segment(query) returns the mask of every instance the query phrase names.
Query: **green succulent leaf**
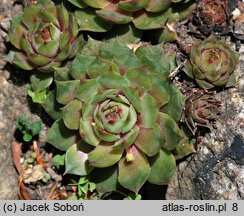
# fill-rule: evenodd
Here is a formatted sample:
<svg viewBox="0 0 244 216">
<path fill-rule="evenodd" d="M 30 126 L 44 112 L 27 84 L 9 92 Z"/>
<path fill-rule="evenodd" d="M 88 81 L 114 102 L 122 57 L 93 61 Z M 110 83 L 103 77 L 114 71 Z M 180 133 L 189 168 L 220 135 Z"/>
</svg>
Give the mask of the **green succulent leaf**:
<svg viewBox="0 0 244 216">
<path fill-rule="evenodd" d="M 168 8 L 168 9 L 163 12 L 165 13 L 160 12 L 156 13 L 151 13 L 147 12 L 143 13 L 134 19 L 133 22 L 136 28 L 143 30 L 155 29 L 159 29 L 164 27 L 169 17 L 172 16 L 171 8 Z"/>
<path fill-rule="evenodd" d="M 186 61 L 186 63 L 184 65 L 183 69 L 182 69 L 190 78 L 194 78 L 192 65 L 191 64 L 189 61 Z"/>
<path fill-rule="evenodd" d="M 75 133 L 68 129 L 66 127 L 62 120 L 56 120 L 50 129 L 47 136 L 46 141 L 54 146 L 59 149 L 63 151 L 65 151 L 71 147 L 72 145 L 76 143 L 76 133 Z"/>
<path fill-rule="evenodd" d="M 156 105 L 156 100 L 151 96 L 147 94 L 145 94 L 141 99 L 142 106 L 142 110 L 140 114 L 141 122 L 143 126 L 143 127 L 148 128 L 153 128 L 155 126 L 158 113 L 158 109 Z"/>
<path fill-rule="evenodd" d="M 122 130 L 122 133 L 125 133 L 123 134 L 127 133 L 132 130 L 132 128 L 135 124 L 137 120 L 137 114 L 133 106 L 131 104 L 129 111 L 129 113 L 127 117 L 126 121 Z"/>
<path fill-rule="evenodd" d="M 95 11 L 89 8 L 84 8 L 86 9 L 83 9 L 75 11 L 75 15 L 79 26 L 79 29 L 83 31 L 101 32 L 105 32 L 109 30 L 112 26 L 113 25 L 109 23 L 98 17 Z"/>
<path fill-rule="evenodd" d="M 127 47 L 117 39 L 115 40 L 114 40 L 110 43 L 104 43 L 100 48 L 99 52 L 99 56 L 104 59 L 112 61 L 116 56 L 125 55 L 129 55 L 129 56 L 134 53 Z"/>
<path fill-rule="evenodd" d="M 146 5 L 146 10 L 150 12 L 158 12 L 162 11 L 166 9 L 170 6 L 172 1 L 170 0 L 151 0 L 150 2 L 149 0 L 147 7 Z"/>
<path fill-rule="evenodd" d="M 78 35 L 76 38 L 73 42 L 72 40 L 70 55 L 70 58 L 73 58 L 79 54 L 77 53 L 80 53 L 83 48 L 84 45 L 86 41 L 84 39 L 83 35 Z M 77 29 L 77 34 L 78 34 L 78 30 Z"/>
<path fill-rule="evenodd" d="M 134 12 L 139 10 L 145 8 L 150 1 L 148 0 L 133 0 L 135 1 L 120 2 L 118 3 L 118 7 L 126 11 Z"/>
<path fill-rule="evenodd" d="M 190 16 L 195 8 L 196 8 L 196 3 L 191 1 L 185 1 L 186 5 L 185 3 L 182 8 L 182 4 L 181 6 L 180 3 L 175 6 L 174 9 L 174 10 L 178 12 L 179 16 L 179 20 L 183 20 Z"/>
<path fill-rule="evenodd" d="M 139 132 L 139 128 L 137 127 L 136 127 L 133 129 L 123 137 L 119 140 L 115 142 L 114 147 L 115 148 L 122 148 L 124 149 L 130 147 L 133 143 L 134 145 L 134 142 L 136 138 L 137 137 Z"/>
<path fill-rule="evenodd" d="M 10 29 L 9 30 L 9 39 L 10 41 L 15 47 L 19 49 L 21 48 L 21 43 L 20 45 L 21 39 L 26 32 L 27 34 L 27 30 L 22 24 L 21 26 L 22 19 L 21 15 L 17 15 L 19 16 L 14 16 L 12 20 L 12 25 Z"/>
<path fill-rule="evenodd" d="M 60 61 L 61 62 L 64 61 L 66 59 L 70 56 L 71 56 L 72 49 L 72 45 L 71 44 L 67 44 L 65 47 L 64 46 L 62 50 L 56 57 L 56 61 L 60 62 L 59 63 L 59 65 L 55 67 L 60 67 L 61 65 Z M 74 52 L 75 54 L 75 51 Z"/>
<path fill-rule="evenodd" d="M 35 121 L 37 122 L 33 122 L 30 126 L 31 126 L 31 132 L 33 136 L 35 136 L 39 134 L 42 129 L 43 126 L 41 121 Z"/>
<path fill-rule="evenodd" d="M 123 77 L 122 77 L 119 75 L 110 73 L 106 73 L 101 75 L 97 78 L 97 82 L 103 86 L 104 88 L 111 89 L 119 89 L 123 86 L 127 86 L 129 84 L 128 80 Z"/>
<path fill-rule="evenodd" d="M 214 87 L 214 85 L 209 83 L 209 82 L 203 80 L 197 79 L 196 80 L 197 83 L 201 88 L 206 89 L 210 89 Z"/>
<path fill-rule="evenodd" d="M 168 150 L 162 149 L 159 152 L 159 153 L 152 157 L 150 157 L 149 162 L 151 166 L 151 170 L 148 180 L 150 183 L 160 185 L 164 184 L 168 184 L 171 180 L 175 173 L 176 169 L 176 164 L 175 159 L 172 153 L 171 154 Z"/>
<path fill-rule="evenodd" d="M 93 129 L 91 120 L 83 120 L 82 118 L 80 119 L 79 132 L 81 137 L 89 144 L 93 146 L 97 146 L 100 141 L 100 140 L 95 133 Z"/>
<path fill-rule="evenodd" d="M 138 135 L 135 141 L 135 145 L 147 155 L 151 157 L 152 156 L 158 153 L 159 151 L 162 147 L 164 143 L 164 138 L 162 137 L 160 129 L 158 125 L 156 124 L 154 128 L 149 129 L 145 128 L 140 128 L 140 130 Z"/>
<path fill-rule="evenodd" d="M 34 91 L 38 92 L 49 87 L 51 84 L 53 80 L 53 75 L 49 73 L 42 73 L 36 72 L 32 74 L 30 78 L 31 85 Z"/>
<path fill-rule="evenodd" d="M 96 146 L 96 148 L 88 154 L 88 159 L 91 165 L 98 168 L 110 167 L 111 166 L 118 162 L 122 156 L 123 150 L 124 149 L 119 149 L 113 148 L 113 144 L 104 142 L 101 142 L 100 144 Z M 103 159 L 106 158 L 106 160 Z"/>
<path fill-rule="evenodd" d="M 133 18 L 132 15 L 132 13 L 125 11 L 121 11 L 119 10 L 117 5 L 113 4 L 109 4 L 108 6 L 100 10 L 97 10 L 96 12 L 98 16 L 105 20 L 109 22 L 109 23 L 124 24 L 131 22 Z"/>
<path fill-rule="evenodd" d="M 183 108 L 185 101 L 185 100 L 178 88 L 172 84 L 169 84 L 168 87 L 169 96 L 169 100 L 167 104 L 166 105 L 162 107 L 161 111 L 166 113 L 172 117 L 176 122 L 180 120 L 182 113 Z"/>
<path fill-rule="evenodd" d="M 120 184 L 124 187 L 133 191 L 137 194 L 139 190 L 146 181 L 150 173 L 150 166 L 147 159 L 143 153 L 138 149 L 134 146 L 132 146 L 131 149 L 131 153 L 133 154 L 134 160 L 128 162 L 124 156 L 119 162 L 119 169 L 118 180 Z"/>
<path fill-rule="evenodd" d="M 170 74 L 170 67 L 172 59 L 167 55 L 164 53 L 163 44 L 158 44 L 160 45 L 153 46 L 149 45 L 145 45 L 138 48 L 135 53 L 136 55 L 144 65 L 145 68 L 149 71 L 160 74 L 164 79 L 168 77 Z"/>
<path fill-rule="evenodd" d="M 45 98 L 41 103 L 45 110 L 52 119 L 57 120 L 62 118 L 62 113 L 60 109 L 60 105 L 57 103 L 56 98 L 56 92 L 54 91 L 52 91 L 48 93 Z"/>
<path fill-rule="evenodd" d="M 71 78 L 69 73 L 70 71 L 70 67 L 68 66 L 63 66 L 65 67 L 58 68 L 54 68 L 54 79 L 57 81 L 67 81 Z"/>
<path fill-rule="evenodd" d="M 62 104 L 66 104 L 70 102 L 75 98 L 75 94 L 80 83 L 80 81 L 78 80 L 72 80 L 70 81 L 56 81 L 57 91 L 57 96 L 56 94 L 57 100 L 58 102 Z"/>
<path fill-rule="evenodd" d="M 162 134 L 165 138 L 165 144 L 162 146 L 168 150 L 172 150 L 173 149 L 179 144 L 183 137 L 182 138 L 182 134 L 178 126 L 172 117 L 164 113 L 161 113 L 160 111 L 157 121 L 160 128 L 161 128 Z"/>
<path fill-rule="evenodd" d="M 47 42 L 47 43 L 40 46 L 38 50 L 39 53 L 44 56 L 51 58 L 58 52 L 60 44 L 56 41 L 49 41 L 51 42 Z"/>
<path fill-rule="evenodd" d="M 82 142 L 80 142 L 80 143 L 72 145 L 66 152 L 65 157 L 65 174 L 68 174 L 81 175 L 81 176 L 89 174 L 92 170 L 94 168 L 90 166 L 88 160 L 88 154 L 91 149 L 86 143 Z"/>
<path fill-rule="evenodd" d="M 107 142 L 114 142 L 120 139 L 120 135 L 119 134 L 115 134 L 108 132 L 103 129 L 98 128 L 96 125 L 93 125 L 93 129 L 95 133 L 99 139 Z"/>
<path fill-rule="evenodd" d="M 27 56 L 24 53 L 16 51 L 16 52 L 14 51 L 10 51 L 7 57 L 7 61 L 25 70 L 30 70 L 34 69 L 34 65 L 29 61 Z"/>
<path fill-rule="evenodd" d="M 84 8 L 88 7 L 83 1 L 79 0 L 68 0 L 69 2 L 80 8 Z"/>
<path fill-rule="evenodd" d="M 231 74 L 226 85 L 226 88 L 233 87 L 235 86 L 237 82 L 236 79 L 235 75 L 233 74 Z"/>
<path fill-rule="evenodd" d="M 169 84 L 168 80 L 159 79 L 157 76 L 153 75 L 149 75 L 151 79 L 151 83 L 152 83 L 150 90 L 147 93 L 153 97 L 156 101 L 158 109 L 159 108 L 160 108 L 167 104 L 170 100 L 169 85 Z"/>
<path fill-rule="evenodd" d="M 178 38 L 177 34 L 173 27 L 174 23 L 167 23 L 164 29 L 161 30 L 160 35 L 158 41 L 160 43 L 172 42 L 177 40 Z"/>
<path fill-rule="evenodd" d="M 104 33 L 104 38 L 105 38 L 107 42 L 113 41 L 116 38 L 120 39 L 118 40 L 124 43 L 138 43 L 141 39 L 142 35 L 142 31 L 137 29 L 132 25 L 131 25 L 125 24 L 127 25 L 114 25 L 108 32 Z"/>
<path fill-rule="evenodd" d="M 79 53 L 73 61 L 71 66 L 71 70 L 70 73 L 74 79 L 78 80 L 78 79 L 82 80 L 85 79 L 87 71 L 91 64 L 95 61 L 96 57 L 94 56 L 87 56 L 79 55 Z"/>
<path fill-rule="evenodd" d="M 88 37 L 88 40 L 85 45 L 80 52 L 81 55 L 84 56 L 88 57 L 91 56 L 95 56 L 99 55 L 100 50 L 102 46 L 104 46 L 105 43 L 101 41 L 93 39 L 90 37 Z"/>
<path fill-rule="evenodd" d="M 132 67 L 142 67 L 143 65 L 135 56 L 134 51 L 133 53 L 131 49 L 129 53 L 128 51 L 128 54 L 123 54 L 119 55 L 119 54 L 115 56 L 113 60 L 117 64 L 121 67 L 125 69 Z"/>
<path fill-rule="evenodd" d="M 81 0 L 91 7 L 96 8 L 103 8 L 109 4 L 109 1 L 107 0 Z"/>
<path fill-rule="evenodd" d="M 96 187 L 98 192 L 103 194 L 109 192 L 115 191 L 119 186 L 118 179 L 118 170 L 117 165 L 115 165 L 105 168 L 95 168 L 92 172 L 92 180 L 96 183 Z"/>
<path fill-rule="evenodd" d="M 130 101 L 132 105 L 135 109 L 136 111 L 140 113 L 142 110 L 142 106 L 141 101 L 138 94 L 131 88 L 129 87 L 123 86 L 122 88 L 123 92 L 128 100 Z"/>
<path fill-rule="evenodd" d="M 43 66 L 49 64 L 50 62 L 50 58 L 47 57 L 36 53 L 27 53 L 28 58 L 31 63 L 38 66 L 39 68 L 39 66 Z"/>
<path fill-rule="evenodd" d="M 65 124 L 67 128 L 72 129 L 76 129 L 76 131 L 79 127 L 79 120 L 81 116 L 81 114 L 82 102 L 81 102 L 78 100 L 73 100 L 60 110 L 62 110 L 62 116 Z"/>
<path fill-rule="evenodd" d="M 103 88 L 102 87 L 97 81 L 96 79 L 91 79 L 83 81 L 82 81 L 78 88 L 76 92 L 75 97 L 82 101 L 88 100 L 86 99 L 90 96 L 98 93 L 99 89 Z"/>
<path fill-rule="evenodd" d="M 30 85 L 27 91 L 28 94 L 31 98 L 34 103 L 38 103 L 42 104 L 46 99 L 47 93 L 46 89 L 42 90 L 38 92 L 35 92 L 31 86 Z"/>
<path fill-rule="evenodd" d="M 43 19 L 44 22 L 49 22 L 53 24 L 58 28 L 60 27 L 58 19 L 57 14 L 62 13 L 61 17 L 62 16 L 64 23 L 62 24 L 67 25 L 66 22 L 67 22 L 68 14 L 66 10 L 60 10 L 61 6 L 62 5 L 58 5 L 57 8 L 56 7 L 54 11 L 52 7 L 51 9 L 48 5 L 44 11 L 40 6 L 40 12 L 39 10 L 38 16 Z M 34 4 L 33 7 L 35 7 Z M 35 20 L 32 21 L 35 22 Z"/>
<path fill-rule="evenodd" d="M 136 89 L 136 88 L 142 93 L 146 92 L 150 89 L 151 85 L 151 81 L 149 77 L 146 73 L 146 71 L 144 72 L 142 68 L 130 68 L 125 72 L 125 76 L 130 82 L 130 86 Z"/>
</svg>

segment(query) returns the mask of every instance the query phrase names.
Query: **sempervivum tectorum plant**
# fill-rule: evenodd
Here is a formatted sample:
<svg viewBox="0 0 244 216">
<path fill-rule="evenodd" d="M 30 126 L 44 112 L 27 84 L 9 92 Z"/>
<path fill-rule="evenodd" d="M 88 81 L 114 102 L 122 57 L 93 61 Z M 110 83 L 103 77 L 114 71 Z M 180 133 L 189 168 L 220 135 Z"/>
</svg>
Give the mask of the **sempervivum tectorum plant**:
<svg viewBox="0 0 244 216">
<path fill-rule="evenodd" d="M 56 81 L 57 89 L 57 101 L 65 106 L 62 109 L 62 119 L 57 120 L 50 129 L 47 141 L 56 147 L 66 152 L 65 160 L 66 172 L 79 175 L 92 175 L 99 191 L 105 192 L 114 190 L 120 185 L 133 191 L 137 192 L 147 180 L 155 184 L 167 184 L 174 174 L 176 166 L 174 155 L 170 152 L 185 143 L 185 136 L 176 124 L 183 107 L 178 105 L 179 101 L 182 101 L 182 97 L 178 90 L 169 82 L 168 76 L 172 65 L 163 53 L 161 45 L 155 47 L 148 45 L 138 48 L 135 53 L 120 42 L 102 43 L 90 39 L 81 54 L 77 56 L 71 67 L 70 74 L 75 80 L 62 80 Z M 177 99 L 174 105 L 173 117 L 159 110 L 167 106 L 174 95 Z M 175 94 L 170 94 L 173 87 Z M 59 69 L 56 73 L 62 73 Z"/>
<path fill-rule="evenodd" d="M 76 16 L 81 30 L 85 30 L 99 32 L 107 31 L 114 24 L 126 24 L 132 22 L 137 29 L 143 29 L 143 30 L 163 28 L 167 21 L 172 21 L 178 20 L 182 18 L 184 19 L 195 7 L 194 1 L 190 0 L 117 0 L 113 1 L 109 0 L 103 0 L 99 1 L 95 0 L 70 0 L 68 1 L 81 9 L 76 12 Z"/>
<path fill-rule="evenodd" d="M 53 67 L 59 67 L 63 61 L 73 55 L 77 45 L 80 46 L 77 40 L 78 31 L 78 27 L 73 15 L 69 13 L 63 5 L 56 6 L 49 0 L 39 0 L 29 4 L 28 4 L 21 15 L 13 17 L 12 25 L 9 31 L 9 39 L 16 49 L 11 51 L 8 56 L 8 61 L 25 70 L 31 70 L 35 68 L 46 72 L 53 71 Z"/>
<path fill-rule="evenodd" d="M 184 122 L 192 133 L 194 135 L 199 127 L 211 128 L 211 121 L 212 121 L 216 120 L 221 112 L 220 108 L 221 104 L 220 100 L 216 99 L 214 95 L 216 93 L 213 91 L 208 91 L 200 89 L 198 89 L 190 87 L 184 87 L 184 93 L 186 97 L 185 106 L 182 115 L 181 121 Z"/>
<path fill-rule="evenodd" d="M 198 24 L 199 24 L 199 28 L 202 32 L 206 34 L 210 34 L 212 32 L 210 31 L 215 31 L 219 32 L 223 30 L 225 28 L 227 28 L 228 17 L 227 14 L 227 0 L 198 0 L 196 10 L 196 14 L 195 18 Z"/>
<path fill-rule="evenodd" d="M 238 62 L 239 54 L 235 52 L 231 51 L 230 47 L 223 39 L 219 40 L 216 36 L 212 35 L 211 36 L 198 44 L 192 47 L 190 53 L 190 60 L 186 62 L 185 66 L 183 69 L 186 74 L 190 77 L 194 79 L 201 88 L 206 89 L 210 89 L 216 86 L 223 87 L 230 87 L 235 85 L 236 81 L 234 73 L 234 69 Z"/>
</svg>

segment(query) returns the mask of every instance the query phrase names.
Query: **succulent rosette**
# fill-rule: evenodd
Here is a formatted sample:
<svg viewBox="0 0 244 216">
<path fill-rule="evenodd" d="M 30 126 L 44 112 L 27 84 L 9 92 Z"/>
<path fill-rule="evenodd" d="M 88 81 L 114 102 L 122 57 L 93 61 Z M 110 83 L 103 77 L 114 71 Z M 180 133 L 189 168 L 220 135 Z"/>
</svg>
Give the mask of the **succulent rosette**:
<svg viewBox="0 0 244 216">
<path fill-rule="evenodd" d="M 206 89 L 210 89 L 216 86 L 223 87 L 230 87 L 235 85 L 236 81 L 234 73 L 234 69 L 238 62 L 239 54 L 235 52 L 231 51 L 231 49 L 224 40 L 219 40 L 216 36 L 212 35 L 211 36 L 195 46 L 191 47 L 190 57 L 190 61 L 186 62 L 185 66 L 183 69 L 186 74 L 190 77 L 195 80 L 200 87 Z"/>
<path fill-rule="evenodd" d="M 196 16 L 194 17 L 194 21 L 199 25 L 198 28 L 203 34 L 205 34 L 209 35 L 212 31 L 217 32 L 222 32 L 226 31 L 229 26 L 229 22 L 231 13 L 231 6 L 230 2 L 235 2 L 226 0 L 222 1 L 216 0 L 199 0 L 201 1 L 197 1 L 196 11 L 195 12 Z"/>
<path fill-rule="evenodd" d="M 74 54 L 77 47 L 79 48 L 82 37 L 78 37 L 78 26 L 73 15 L 67 11 L 63 4 L 56 6 L 49 0 L 40 0 L 26 6 L 22 14 L 13 18 L 12 25 L 9 31 L 9 39 L 16 49 L 11 51 L 8 56 L 9 62 L 14 64 L 19 67 L 26 70 L 31 70 L 35 68 L 42 71 L 48 72 L 53 71 L 53 67 L 61 67 L 62 62 Z"/>
<path fill-rule="evenodd" d="M 100 32 L 104 32 L 110 29 L 113 24 L 127 24 L 133 22 L 134 26 L 138 29 L 146 30 L 151 29 L 160 29 L 164 27 L 167 21 L 178 20 L 186 17 L 195 7 L 194 1 L 188 0 L 119 0 L 115 1 L 107 0 L 103 0 L 99 1 L 95 0 L 68 0 L 80 9 L 76 11 L 76 16 L 81 30 Z"/>
<path fill-rule="evenodd" d="M 185 105 L 183 113 L 181 120 L 182 121 L 184 122 L 192 133 L 194 136 L 199 126 L 200 127 L 211 128 L 211 123 L 209 122 L 216 120 L 221 112 L 220 105 L 221 107 L 221 101 L 215 98 L 214 96 L 215 92 L 213 91 L 208 91 L 200 89 L 193 88 L 191 87 L 187 87 L 187 91 L 185 92 L 184 93 L 186 97 Z"/>
<path fill-rule="evenodd" d="M 180 146 L 185 145 L 186 138 L 176 123 L 181 115 L 183 103 L 183 99 L 179 91 L 173 85 L 167 77 L 173 64 L 163 52 L 162 45 L 154 46 L 148 45 L 138 48 L 135 53 L 123 44 L 117 40 L 109 43 L 99 42 L 89 39 L 81 54 L 75 58 L 69 72 L 73 79 L 60 79 L 56 80 L 57 89 L 56 96 L 58 103 L 65 106 L 61 108 L 62 118 L 55 121 L 49 132 L 47 141 L 66 153 L 65 160 L 66 172 L 78 175 L 91 175 L 94 179 L 100 192 L 113 191 L 120 185 L 132 191 L 137 192 L 147 180 L 154 184 L 167 184 L 173 176 L 176 168 L 175 158 L 172 151 L 177 148 L 180 155 Z M 172 105 L 171 99 L 176 101 L 173 116 L 166 113 Z M 63 74 L 62 70 L 55 71 L 59 74 Z M 165 107 L 165 112 L 159 111 Z"/>
</svg>

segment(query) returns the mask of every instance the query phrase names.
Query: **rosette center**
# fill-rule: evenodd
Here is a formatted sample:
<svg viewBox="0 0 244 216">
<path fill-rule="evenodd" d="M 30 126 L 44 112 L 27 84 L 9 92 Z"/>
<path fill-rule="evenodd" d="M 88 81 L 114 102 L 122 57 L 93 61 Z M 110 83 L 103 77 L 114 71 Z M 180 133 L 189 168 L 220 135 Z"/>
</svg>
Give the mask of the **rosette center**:
<svg viewBox="0 0 244 216">
<path fill-rule="evenodd" d="M 127 99 L 123 101 L 123 100 L 120 99 L 124 96 L 116 96 L 112 99 L 107 99 L 97 105 L 94 114 L 94 121 L 97 127 L 110 133 L 117 134 L 126 133 L 130 131 L 132 129 L 136 122 L 137 116 L 136 112 L 132 105 L 129 103 Z"/>
</svg>

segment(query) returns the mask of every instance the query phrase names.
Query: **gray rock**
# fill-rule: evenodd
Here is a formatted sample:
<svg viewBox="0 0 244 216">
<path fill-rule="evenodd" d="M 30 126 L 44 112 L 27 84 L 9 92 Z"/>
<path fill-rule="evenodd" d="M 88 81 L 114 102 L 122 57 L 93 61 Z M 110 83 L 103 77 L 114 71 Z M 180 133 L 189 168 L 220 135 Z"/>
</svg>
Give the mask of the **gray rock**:
<svg viewBox="0 0 244 216">
<path fill-rule="evenodd" d="M 0 9 L 1 15 L 5 18 L 1 20 L 0 27 L 0 81 L 1 85 L 0 92 L 0 174 L 0 200 L 18 199 L 17 193 L 18 177 L 17 173 L 13 165 L 12 158 L 11 147 L 11 143 L 14 139 L 14 134 L 16 127 L 16 120 L 19 115 L 26 110 L 26 86 L 19 87 L 8 81 L 9 75 L 10 74 L 9 70 L 4 69 L 6 66 L 5 56 L 6 49 L 5 44 L 7 36 L 6 32 L 10 25 L 10 20 L 13 14 L 19 13 L 21 10 L 13 12 L 13 8 L 14 0 L 1 0 Z M 24 103 L 20 102 L 24 100 Z"/>
<path fill-rule="evenodd" d="M 11 25 L 11 20 L 12 20 L 9 16 L 8 18 L 4 18 L 0 23 L 1 28 L 6 31 L 8 31 L 8 29 L 9 29 Z"/>
</svg>

